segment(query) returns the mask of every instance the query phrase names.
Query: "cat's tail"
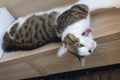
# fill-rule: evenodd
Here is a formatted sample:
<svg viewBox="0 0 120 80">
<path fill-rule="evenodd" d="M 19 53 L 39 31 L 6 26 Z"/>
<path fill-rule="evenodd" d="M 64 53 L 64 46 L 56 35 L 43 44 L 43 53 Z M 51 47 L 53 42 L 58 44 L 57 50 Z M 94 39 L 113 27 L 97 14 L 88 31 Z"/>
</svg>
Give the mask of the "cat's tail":
<svg viewBox="0 0 120 80">
<path fill-rule="evenodd" d="M 120 6 L 120 0 L 80 0 L 76 3 L 74 4 L 85 4 L 89 6 L 90 11 L 92 11 L 103 8 L 110 8 L 114 7 L 119 8 Z"/>
</svg>

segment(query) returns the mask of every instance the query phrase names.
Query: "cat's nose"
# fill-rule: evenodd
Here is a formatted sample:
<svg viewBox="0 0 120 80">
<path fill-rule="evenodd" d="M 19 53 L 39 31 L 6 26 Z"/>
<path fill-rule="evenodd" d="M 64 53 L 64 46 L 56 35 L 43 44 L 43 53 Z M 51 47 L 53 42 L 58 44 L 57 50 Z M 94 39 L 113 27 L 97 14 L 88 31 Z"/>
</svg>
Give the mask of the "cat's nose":
<svg viewBox="0 0 120 80">
<path fill-rule="evenodd" d="M 89 53 L 92 53 L 92 50 L 88 50 Z"/>
</svg>

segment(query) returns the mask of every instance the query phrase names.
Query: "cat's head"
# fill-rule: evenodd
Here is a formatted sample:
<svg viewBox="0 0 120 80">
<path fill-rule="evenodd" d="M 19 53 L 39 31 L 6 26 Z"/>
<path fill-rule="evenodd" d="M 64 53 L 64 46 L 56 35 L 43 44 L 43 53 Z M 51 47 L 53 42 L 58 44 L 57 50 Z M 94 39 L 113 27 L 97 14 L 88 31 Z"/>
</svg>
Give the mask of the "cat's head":
<svg viewBox="0 0 120 80">
<path fill-rule="evenodd" d="M 58 51 L 58 56 L 61 56 L 67 52 L 71 52 L 72 53 L 78 57 L 83 57 L 91 55 L 96 47 L 97 43 L 96 45 L 96 41 L 93 40 L 91 32 L 91 29 L 85 29 L 87 30 L 83 31 L 83 33 L 78 37 L 73 34 L 67 34 L 64 39 L 63 41 L 63 45 L 62 46 Z"/>
<path fill-rule="evenodd" d="M 96 47 L 96 43 L 93 39 L 91 32 L 91 30 L 89 26 L 90 26 L 90 15 L 89 10 L 87 5 L 81 4 L 77 4 L 79 5 L 74 5 L 73 7 L 66 11 L 60 16 L 59 15 L 58 21 L 59 25 L 58 23 L 58 33 L 60 33 L 62 42 L 63 42 L 63 44 L 58 51 L 58 56 L 61 56 L 67 52 L 70 52 L 80 59 L 81 57 L 84 64 L 84 60 L 83 58 L 87 56 L 88 56 L 93 53 L 93 52 Z"/>
</svg>

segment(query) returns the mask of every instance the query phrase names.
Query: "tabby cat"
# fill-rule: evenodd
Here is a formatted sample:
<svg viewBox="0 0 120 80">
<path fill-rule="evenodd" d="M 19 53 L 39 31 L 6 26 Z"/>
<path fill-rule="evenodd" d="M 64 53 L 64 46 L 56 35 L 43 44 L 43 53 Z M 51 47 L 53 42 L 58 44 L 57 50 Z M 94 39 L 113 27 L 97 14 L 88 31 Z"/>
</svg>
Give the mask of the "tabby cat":
<svg viewBox="0 0 120 80">
<path fill-rule="evenodd" d="M 90 12 L 97 9 L 102 8 L 120 7 L 120 0 L 79 0 L 79 1 L 69 6 L 64 7 L 60 8 L 53 9 L 48 11 L 36 13 L 29 15 L 25 17 L 21 17 L 17 20 L 9 27 L 4 36 L 3 45 L 4 52 L 5 51 L 24 50 L 33 49 L 44 45 L 48 43 L 49 42 L 56 41 L 60 41 L 60 38 L 63 43 L 63 44 L 58 51 L 58 56 L 61 56 L 68 51 L 69 51 L 80 57 L 82 56 L 82 57 L 90 55 L 94 50 L 96 47 L 96 43 L 93 39 L 91 32 L 90 25 Z"/>
<path fill-rule="evenodd" d="M 42 46 L 50 42 L 60 41 L 61 37 L 56 34 L 62 34 L 67 27 L 69 27 L 69 25 L 73 24 L 80 20 L 85 19 L 87 18 L 88 12 L 88 7 L 86 5 L 82 4 L 77 4 L 68 9 L 61 14 L 57 17 L 57 15 L 60 13 L 56 12 L 52 12 L 48 14 L 47 13 L 40 15 L 32 15 L 25 20 L 23 24 L 18 23 L 21 21 L 16 21 L 9 30 L 5 33 L 3 43 L 3 47 L 4 51 L 23 50 L 29 50 L 37 48 Z M 67 37 L 71 35 L 69 33 L 66 37 L 63 42 L 66 44 L 68 44 L 70 46 L 69 51 L 75 55 L 79 56 L 77 55 L 78 51 L 77 48 L 82 46 L 79 43 L 79 39 L 77 38 L 73 35 L 75 39 L 78 39 L 77 45 L 78 44 L 80 45 L 73 48 L 73 45 L 77 43 L 71 43 L 72 37 Z M 17 19 L 19 20 L 22 18 Z"/>
</svg>

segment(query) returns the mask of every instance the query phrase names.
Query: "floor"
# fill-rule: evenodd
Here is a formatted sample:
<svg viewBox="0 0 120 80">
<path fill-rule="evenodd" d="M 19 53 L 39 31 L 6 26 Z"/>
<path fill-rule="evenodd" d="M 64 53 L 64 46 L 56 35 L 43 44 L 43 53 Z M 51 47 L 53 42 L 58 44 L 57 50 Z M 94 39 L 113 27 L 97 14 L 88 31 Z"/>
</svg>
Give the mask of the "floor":
<svg viewBox="0 0 120 80">
<path fill-rule="evenodd" d="M 120 64 L 114 64 L 116 65 L 111 65 L 102 67 L 98 67 L 96 68 L 83 70 L 71 72 L 64 73 L 53 75 L 48 76 L 44 77 L 39 77 L 28 79 L 25 80 L 120 80 Z"/>
</svg>

